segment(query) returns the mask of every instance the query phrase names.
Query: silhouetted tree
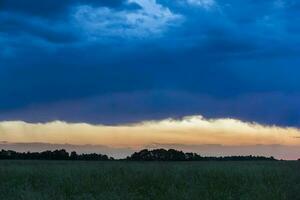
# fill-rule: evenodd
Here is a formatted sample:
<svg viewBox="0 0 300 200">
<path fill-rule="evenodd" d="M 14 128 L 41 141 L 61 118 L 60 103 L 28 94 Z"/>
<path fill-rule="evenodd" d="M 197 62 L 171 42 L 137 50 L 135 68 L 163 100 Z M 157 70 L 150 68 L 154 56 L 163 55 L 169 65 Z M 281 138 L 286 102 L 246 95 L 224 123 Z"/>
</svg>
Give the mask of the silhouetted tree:
<svg viewBox="0 0 300 200">
<path fill-rule="evenodd" d="M 149 151 L 150 150 L 145 149 L 138 152 L 134 152 L 131 156 L 127 157 L 127 160 L 136 161 L 272 161 L 277 160 L 273 157 L 267 158 L 268 157 L 256 156 L 238 156 L 216 157 L 203 157 L 195 153 L 186 153 L 172 149 L 167 150 L 163 149 L 157 149 Z"/>
<path fill-rule="evenodd" d="M 72 151 L 70 157 L 71 160 L 77 160 L 78 158 L 78 156 L 76 152 L 74 151 Z"/>
<path fill-rule="evenodd" d="M 12 159 L 33 160 L 91 160 L 100 161 L 113 160 L 113 158 L 110 158 L 106 155 L 98 154 L 92 153 L 94 154 L 83 154 L 79 155 L 74 151 L 69 154 L 66 150 L 62 149 L 61 150 L 49 151 L 37 152 L 33 152 L 19 153 L 14 151 L 8 150 L 9 151 L 1 150 L 0 153 L 0 159 Z"/>
</svg>

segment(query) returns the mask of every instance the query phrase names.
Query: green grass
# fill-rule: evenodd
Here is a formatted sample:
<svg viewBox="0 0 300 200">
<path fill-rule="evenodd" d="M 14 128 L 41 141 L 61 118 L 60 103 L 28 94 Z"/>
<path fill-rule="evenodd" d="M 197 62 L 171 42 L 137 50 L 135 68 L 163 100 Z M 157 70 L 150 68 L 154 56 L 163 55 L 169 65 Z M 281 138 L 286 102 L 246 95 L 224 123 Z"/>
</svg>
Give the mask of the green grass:
<svg viewBox="0 0 300 200">
<path fill-rule="evenodd" d="M 51 199 L 55 200 L 68 199 L 82 199 L 87 200 L 91 199 L 116 200 L 141 200 L 146 199 L 160 200 L 164 199 L 169 200 L 218 199 L 222 200 L 231 199 L 246 200 L 250 199 L 261 200 L 285 200 L 295 200 L 300 199 L 300 162 L 181 162 L 177 162 L 173 163 L 169 162 L 151 162 L 147 163 L 143 162 L 106 162 L 30 161 L 0 161 L 0 200 L 23 200 L 21 199 L 35 200 L 39 199 L 44 200 Z"/>
</svg>

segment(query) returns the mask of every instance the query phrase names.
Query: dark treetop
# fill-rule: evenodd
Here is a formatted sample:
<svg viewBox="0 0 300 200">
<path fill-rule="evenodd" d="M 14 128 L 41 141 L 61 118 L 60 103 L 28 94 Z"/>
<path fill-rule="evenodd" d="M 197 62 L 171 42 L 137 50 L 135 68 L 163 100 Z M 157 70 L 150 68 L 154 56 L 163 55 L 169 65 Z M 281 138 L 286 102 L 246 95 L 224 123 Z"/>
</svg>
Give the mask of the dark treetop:
<svg viewBox="0 0 300 200">
<path fill-rule="evenodd" d="M 136 161 L 275 161 L 274 157 L 250 156 L 239 156 L 217 157 L 203 157 L 195 153 L 186 153 L 172 149 L 167 150 L 163 149 L 159 149 L 151 150 L 144 149 L 129 156 L 125 159 L 121 159 L 119 160 Z M 19 160 L 74 160 L 97 161 L 102 161 L 117 160 L 113 158 L 106 155 L 98 154 L 94 153 L 90 154 L 78 154 L 74 151 L 69 154 L 66 150 L 62 149 L 62 150 L 49 151 L 39 152 L 23 152 L 21 153 L 9 150 L 8 151 L 4 150 L 0 151 L 0 160 L 6 159 Z"/>
</svg>

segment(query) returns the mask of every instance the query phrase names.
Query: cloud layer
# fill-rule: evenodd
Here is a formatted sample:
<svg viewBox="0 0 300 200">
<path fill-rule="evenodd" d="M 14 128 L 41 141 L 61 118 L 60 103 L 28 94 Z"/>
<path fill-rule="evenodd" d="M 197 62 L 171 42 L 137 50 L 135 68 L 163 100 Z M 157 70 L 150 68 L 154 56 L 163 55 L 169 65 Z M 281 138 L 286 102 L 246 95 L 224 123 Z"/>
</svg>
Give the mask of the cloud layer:
<svg viewBox="0 0 300 200">
<path fill-rule="evenodd" d="M 288 159 L 295 156 L 300 156 L 300 152 L 295 148 L 300 146 L 300 130 L 293 128 L 287 128 L 272 126 L 265 126 L 253 123 L 248 123 L 232 119 L 206 119 L 201 116 L 191 116 L 179 120 L 171 119 L 167 119 L 159 121 L 147 121 L 136 124 L 110 126 L 100 125 L 94 125 L 82 123 L 72 124 L 59 121 L 42 124 L 36 124 L 14 121 L 0 123 L 0 136 L 2 140 L 9 144 L 16 143 L 45 143 L 60 144 L 105 146 L 112 149 L 117 148 L 135 150 L 148 147 L 179 147 L 179 149 L 195 149 L 200 151 L 202 147 L 207 147 L 205 153 L 208 154 L 211 150 L 211 154 L 216 153 L 216 149 L 224 149 L 224 152 L 218 152 L 217 155 L 228 152 L 239 156 L 242 151 L 247 152 L 255 146 L 259 149 L 265 148 L 265 150 L 252 151 L 254 154 L 260 152 L 264 154 L 270 153 L 270 146 L 274 149 L 278 149 L 282 148 L 282 151 L 274 151 L 277 157 Z M 294 149 L 287 156 L 282 153 L 283 149 Z"/>
<path fill-rule="evenodd" d="M 299 0 L 267 0 L 263 1 L 245 0 L 241 2 L 234 0 L 63 0 L 57 2 L 50 0 L 39 1 L 35 0 L 0 0 L 0 80 L 0 120 L 17 120 L 33 122 L 46 122 L 56 120 L 71 122 L 77 122 L 114 124 L 136 122 L 146 120 L 202 114 L 215 118 L 236 118 L 248 121 L 255 121 L 263 124 L 300 127 L 300 92 L 299 75 L 300 29 Z"/>
</svg>

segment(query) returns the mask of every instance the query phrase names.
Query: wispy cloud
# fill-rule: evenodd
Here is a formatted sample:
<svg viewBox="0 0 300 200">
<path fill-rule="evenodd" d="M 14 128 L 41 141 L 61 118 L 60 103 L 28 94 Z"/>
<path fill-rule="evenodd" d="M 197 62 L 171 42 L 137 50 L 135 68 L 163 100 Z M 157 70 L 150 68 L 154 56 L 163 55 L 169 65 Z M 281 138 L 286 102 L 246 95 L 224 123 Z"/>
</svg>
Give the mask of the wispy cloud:
<svg viewBox="0 0 300 200">
<path fill-rule="evenodd" d="M 188 4 L 200 7 L 207 9 L 208 9 L 216 5 L 216 2 L 213 0 L 186 0 L 186 1 Z"/>
<path fill-rule="evenodd" d="M 182 20 L 183 16 L 174 13 L 167 7 L 165 7 L 154 0 L 129 0 L 128 4 L 132 3 L 137 4 L 141 8 L 133 9 L 118 10 L 107 7 L 93 7 L 84 5 L 77 7 L 73 16 L 76 24 L 83 28 L 83 30 L 89 37 L 93 39 L 109 37 L 120 37 L 129 38 L 134 37 L 139 38 L 159 36 L 171 26 L 175 25 Z"/>
</svg>

